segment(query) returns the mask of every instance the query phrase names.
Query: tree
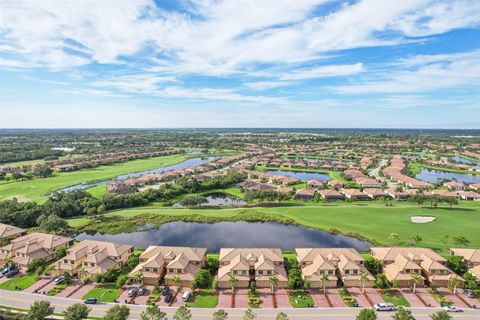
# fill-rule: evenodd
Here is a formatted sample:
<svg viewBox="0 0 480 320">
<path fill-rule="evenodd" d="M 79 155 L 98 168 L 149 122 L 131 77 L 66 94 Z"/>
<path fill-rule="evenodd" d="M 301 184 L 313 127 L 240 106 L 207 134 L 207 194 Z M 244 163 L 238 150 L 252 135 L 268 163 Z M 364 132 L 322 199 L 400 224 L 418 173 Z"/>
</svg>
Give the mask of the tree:
<svg viewBox="0 0 480 320">
<path fill-rule="evenodd" d="M 130 310 L 127 306 L 118 304 L 113 306 L 109 309 L 107 311 L 104 317 L 104 320 L 126 320 L 128 319 L 130 314 Z"/>
<path fill-rule="evenodd" d="M 254 313 L 252 309 L 247 309 L 244 314 L 243 316 L 243 320 L 253 320 L 257 319 L 257 315 Z"/>
<path fill-rule="evenodd" d="M 362 309 L 356 317 L 356 320 L 375 320 L 377 319 L 377 315 L 375 311 L 372 309 Z"/>
<path fill-rule="evenodd" d="M 65 256 L 66 254 L 67 248 L 65 247 L 61 247 L 57 249 L 54 254 L 54 260 L 59 260 Z"/>
<path fill-rule="evenodd" d="M 392 317 L 393 320 L 415 320 L 415 319 L 412 315 L 411 311 L 405 308 L 399 308 Z"/>
<path fill-rule="evenodd" d="M 464 262 L 464 258 L 461 256 L 457 256 L 451 255 L 447 257 L 447 267 L 449 268 L 457 274 L 463 275 L 466 271 L 467 273 L 467 268 Z"/>
<path fill-rule="evenodd" d="M 40 219 L 41 223 L 39 225 L 40 228 L 48 233 L 60 234 L 61 233 L 65 232 L 69 227 L 68 222 L 54 214 L 52 214 L 47 217 L 43 219 Z"/>
<path fill-rule="evenodd" d="M 34 258 L 27 266 L 27 272 L 34 272 L 39 270 L 43 270 L 46 264 L 46 260 L 43 258 Z"/>
<path fill-rule="evenodd" d="M 435 313 L 429 316 L 433 320 L 451 320 L 453 319 L 447 311 L 440 311 Z"/>
<path fill-rule="evenodd" d="M 413 293 L 417 292 L 416 291 L 416 285 L 419 283 L 421 278 L 419 274 L 417 273 L 412 273 L 410 277 L 410 278 L 413 282 Z"/>
<path fill-rule="evenodd" d="M 155 305 L 154 305 L 147 307 L 147 309 L 141 313 L 140 318 L 142 320 L 167 320 L 167 315 L 165 312 L 161 311 L 159 307 Z"/>
<path fill-rule="evenodd" d="M 181 284 L 181 280 L 180 276 L 174 276 L 172 279 L 172 283 L 177 287 L 179 288 Z"/>
<path fill-rule="evenodd" d="M 190 320 L 192 316 L 191 315 L 191 311 L 184 306 L 180 306 L 176 311 L 173 316 L 173 319 L 176 320 Z"/>
<path fill-rule="evenodd" d="M 238 283 L 238 279 L 235 276 L 231 275 L 228 281 L 231 284 L 232 288 L 232 295 L 235 291 L 236 285 Z"/>
<path fill-rule="evenodd" d="M 362 286 L 362 295 L 365 291 L 365 284 L 368 279 L 368 274 L 364 272 L 363 271 L 360 275 L 360 279 Z"/>
<path fill-rule="evenodd" d="M 228 313 L 226 312 L 222 309 L 220 309 L 213 313 L 212 318 L 212 320 L 227 320 L 228 318 Z"/>
<path fill-rule="evenodd" d="M 380 273 L 382 268 L 381 265 L 381 261 L 378 259 L 371 257 L 367 257 L 369 258 L 365 259 L 365 266 L 371 273 L 376 274 Z"/>
<path fill-rule="evenodd" d="M 320 278 L 322 285 L 324 295 L 325 293 L 326 295 L 326 283 L 329 279 L 328 274 L 327 272 L 323 272 L 321 276 L 321 280 Z"/>
<path fill-rule="evenodd" d="M 268 278 L 270 279 L 268 280 L 270 288 L 272 293 L 274 293 L 275 289 L 275 288 L 277 285 L 279 280 L 278 279 L 277 275 L 274 275 Z"/>
<path fill-rule="evenodd" d="M 76 303 L 67 307 L 67 308 L 64 312 L 64 320 L 79 320 L 86 319 L 90 313 L 91 309 L 86 306 L 85 304 L 81 303 Z"/>
<path fill-rule="evenodd" d="M 450 281 L 450 284 L 453 288 L 453 294 L 457 294 L 456 293 L 457 288 L 462 282 L 459 277 L 455 276 L 453 276 Z"/>
<path fill-rule="evenodd" d="M 27 315 L 26 320 L 43 320 L 50 316 L 54 313 L 54 307 L 51 306 L 49 301 L 36 301 L 31 305 L 29 314 Z"/>
<path fill-rule="evenodd" d="M 196 272 L 194 281 L 198 287 L 203 288 L 209 287 L 212 282 L 213 278 L 212 275 L 209 270 L 205 269 L 200 269 Z"/>
<path fill-rule="evenodd" d="M 423 241 L 422 237 L 418 235 L 414 235 L 408 238 L 409 242 L 412 246 L 417 246 L 419 243 Z"/>
<path fill-rule="evenodd" d="M 143 275 L 139 270 L 138 272 L 134 274 L 133 279 L 137 284 L 140 284 L 143 280 Z"/>
<path fill-rule="evenodd" d="M 470 240 L 463 236 L 456 236 L 452 238 L 453 243 L 457 245 L 466 246 L 468 246 L 470 244 Z"/>
<path fill-rule="evenodd" d="M 281 311 L 278 315 L 277 313 L 276 320 L 288 320 L 288 318 L 287 314 L 286 314 L 282 312 Z"/>
</svg>

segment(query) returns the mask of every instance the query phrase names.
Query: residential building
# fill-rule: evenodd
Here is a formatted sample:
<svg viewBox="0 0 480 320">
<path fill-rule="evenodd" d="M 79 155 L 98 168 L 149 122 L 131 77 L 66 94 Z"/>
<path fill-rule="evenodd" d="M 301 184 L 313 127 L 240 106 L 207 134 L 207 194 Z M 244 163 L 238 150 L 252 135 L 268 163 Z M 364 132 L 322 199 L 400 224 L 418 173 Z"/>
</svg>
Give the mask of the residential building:
<svg viewBox="0 0 480 320">
<path fill-rule="evenodd" d="M 186 247 L 150 246 L 139 256 L 139 264 L 129 273 L 129 280 L 134 281 L 137 274 L 141 273 L 144 284 L 153 285 L 158 285 L 163 277 L 166 285 L 176 285 L 175 279 L 179 278 L 181 286 L 189 287 L 194 279 L 197 272 L 205 263 L 206 248 Z"/>
<path fill-rule="evenodd" d="M 315 190 L 307 189 L 301 189 L 297 190 L 294 196 L 295 199 L 300 200 L 313 200 L 313 199 L 315 195 Z"/>
<path fill-rule="evenodd" d="M 365 287 L 373 287 L 375 279 L 364 266 L 364 260 L 356 250 L 352 248 L 301 248 L 296 250 L 296 254 L 302 271 L 303 278 L 309 281 L 311 287 L 314 288 L 333 287 L 337 287 L 338 283 L 342 283 L 346 287 L 361 287 L 362 283 L 361 276 L 363 272 L 368 276 L 364 283 Z M 322 281 L 324 273 L 327 275 L 327 279 Z"/>
<path fill-rule="evenodd" d="M 26 271 L 29 263 L 36 259 L 42 258 L 48 261 L 52 260 L 56 251 L 63 247 L 69 247 L 74 243 L 72 238 L 35 232 L 14 239 L 7 245 L 0 248 L 0 264 L 3 264 L 7 258 L 12 258 L 14 263 L 19 267 L 22 272 Z"/>
<path fill-rule="evenodd" d="M 319 190 L 318 192 L 321 196 L 323 198 L 326 200 L 342 200 L 346 198 L 339 192 L 335 190 L 329 189 Z"/>
<path fill-rule="evenodd" d="M 368 200 L 371 198 L 366 194 L 364 193 L 359 190 L 355 189 L 344 189 L 340 192 L 347 198 L 353 200 Z"/>
<path fill-rule="evenodd" d="M 219 288 L 231 288 L 230 278 L 234 276 L 237 280 L 236 288 L 248 288 L 251 282 L 255 282 L 258 288 L 269 288 L 269 279 L 274 276 L 278 278 L 277 288 L 286 288 L 288 280 L 284 264 L 284 259 L 281 250 L 277 248 L 222 248 L 220 251 L 220 265 L 218 273 L 218 284 Z"/>
<path fill-rule="evenodd" d="M 470 273 L 471 273 L 477 277 L 477 279 L 480 279 L 480 249 L 455 248 L 451 248 L 453 249 L 450 249 L 451 254 L 457 256 L 462 256 L 467 267 Z"/>
<path fill-rule="evenodd" d="M 0 245 L 5 245 L 10 241 L 13 239 L 17 238 L 26 234 L 26 230 L 24 229 L 9 225 L 0 223 Z"/>
<path fill-rule="evenodd" d="M 79 270 L 83 269 L 86 273 L 85 276 L 93 276 L 100 273 L 103 273 L 112 268 L 116 267 L 120 268 L 124 266 L 133 252 L 133 246 L 129 245 L 109 242 L 89 240 L 85 240 L 71 247 L 67 251 L 67 255 L 55 263 L 52 273 L 55 276 L 62 275 L 66 273 L 74 276 L 79 274 Z"/>
</svg>

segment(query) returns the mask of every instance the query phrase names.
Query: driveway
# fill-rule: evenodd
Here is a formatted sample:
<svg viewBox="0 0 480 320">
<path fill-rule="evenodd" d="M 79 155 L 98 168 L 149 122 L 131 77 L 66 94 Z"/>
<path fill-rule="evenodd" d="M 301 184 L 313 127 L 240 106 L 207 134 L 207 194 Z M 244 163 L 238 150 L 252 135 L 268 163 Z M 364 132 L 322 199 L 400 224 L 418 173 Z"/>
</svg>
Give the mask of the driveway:
<svg viewBox="0 0 480 320">
<path fill-rule="evenodd" d="M 273 304 L 272 295 L 269 288 L 261 288 L 257 289 L 259 295 L 260 301 L 260 307 L 263 308 L 273 308 Z"/>
<path fill-rule="evenodd" d="M 440 303 L 428 292 L 427 288 L 417 288 L 416 291 L 418 295 L 424 303 L 428 306 L 436 307 L 440 307 Z"/>
<path fill-rule="evenodd" d="M 235 299 L 235 307 L 238 308 L 248 308 L 248 289 L 238 289 L 236 290 Z"/>
<path fill-rule="evenodd" d="M 382 292 L 382 290 L 377 288 L 365 288 L 365 292 L 368 297 L 372 303 L 373 304 L 383 303 L 384 301 L 381 294 Z"/>
<path fill-rule="evenodd" d="M 454 306 L 461 308 L 469 308 L 470 306 L 459 297 L 455 294 L 452 293 L 448 288 L 442 287 L 441 288 L 437 288 L 437 290 L 440 294 L 448 299 L 452 302 Z M 456 291 L 460 291 L 462 289 L 460 289 Z"/>
<path fill-rule="evenodd" d="M 188 288 L 180 288 L 178 293 L 174 299 L 172 304 L 170 305 L 173 307 L 178 307 L 186 304 L 182 300 L 182 296 L 186 289 Z M 164 300 L 165 297 L 163 295 L 160 300 L 156 304 L 161 307 L 164 306 L 162 307 L 168 306 L 168 302 L 167 304 Z M 176 288 L 172 287 L 170 287 L 172 294 Z"/>
<path fill-rule="evenodd" d="M 139 304 L 146 305 L 147 302 L 150 294 L 154 288 L 154 286 L 145 285 L 146 292 L 142 295 L 137 295 L 135 299 L 135 304 Z"/>
<path fill-rule="evenodd" d="M 333 307 L 346 307 L 346 305 L 340 295 L 337 288 L 330 288 L 325 290 L 331 303 Z"/>
<path fill-rule="evenodd" d="M 62 297 L 64 298 L 69 297 L 69 295 L 82 286 L 82 282 L 79 280 L 72 280 L 72 281 L 69 286 L 66 287 L 63 291 L 59 292 L 56 296 L 58 297 Z"/>
<path fill-rule="evenodd" d="M 361 288 L 355 287 L 349 287 L 351 288 L 347 288 L 347 289 L 351 295 L 355 298 L 357 302 L 360 307 L 371 307 L 372 305 L 368 300 L 367 296 L 365 295 L 361 292 Z"/>
<path fill-rule="evenodd" d="M 411 307 L 425 307 L 425 305 L 410 289 L 406 288 L 401 288 L 400 291 L 405 298 L 407 300 Z"/>
<path fill-rule="evenodd" d="M 219 289 L 219 293 L 218 300 L 217 308 L 221 309 L 230 308 L 231 306 L 231 290 L 227 289 Z"/>
<path fill-rule="evenodd" d="M 320 308 L 326 307 L 330 307 L 330 305 L 328 301 L 327 294 L 325 294 L 323 293 L 323 289 L 311 289 L 311 295 L 313 299 L 315 307 L 322 307 Z"/>
<path fill-rule="evenodd" d="M 53 278 L 51 277 L 43 277 L 39 279 L 34 283 L 34 284 L 22 291 L 29 293 L 35 293 L 36 289 L 37 291 L 38 289 L 40 294 L 44 292 L 47 293 L 56 284 L 53 284 Z"/>
<path fill-rule="evenodd" d="M 95 284 L 93 283 L 83 285 L 80 289 L 71 294 L 69 298 L 74 299 L 83 299 L 84 294 L 85 295 L 93 289 L 95 288 Z M 61 293 L 63 294 L 66 290 L 65 290 Z"/>
<path fill-rule="evenodd" d="M 291 308 L 290 302 L 289 301 L 289 297 L 288 290 L 286 289 L 276 289 L 275 293 L 276 295 L 277 308 Z"/>
</svg>

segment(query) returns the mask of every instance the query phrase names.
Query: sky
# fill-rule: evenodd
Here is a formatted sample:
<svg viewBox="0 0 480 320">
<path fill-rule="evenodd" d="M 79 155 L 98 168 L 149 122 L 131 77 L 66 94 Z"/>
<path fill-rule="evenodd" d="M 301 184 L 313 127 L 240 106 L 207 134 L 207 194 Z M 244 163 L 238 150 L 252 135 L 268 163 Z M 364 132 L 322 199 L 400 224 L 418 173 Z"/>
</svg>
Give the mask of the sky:
<svg viewBox="0 0 480 320">
<path fill-rule="evenodd" d="M 480 0 L 374 0 L 339 1 L 329 0 L 242 0 L 220 1 L 163 0 L 31 1 L 0 1 L 0 128 L 164 128 L 207 127 L 368 128 L 447 128 L 480 129 Z"/>
</svg>

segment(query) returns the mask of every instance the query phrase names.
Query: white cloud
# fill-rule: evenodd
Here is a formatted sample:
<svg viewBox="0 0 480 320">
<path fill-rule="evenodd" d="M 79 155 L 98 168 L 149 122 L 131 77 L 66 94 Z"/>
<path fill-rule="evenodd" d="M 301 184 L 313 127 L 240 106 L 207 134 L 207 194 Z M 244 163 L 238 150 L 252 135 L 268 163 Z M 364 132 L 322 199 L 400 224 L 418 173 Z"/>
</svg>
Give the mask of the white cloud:
<svg viewBox="0 0 480 320">
<path fill-rule="evenodd" d="M 302 70 L 295 71 L 288 74 L 281 75 L 279 80 L 298 80 L 316 78 L 321 78 L 341 76 L 356 74 L 364 71 L 363 63 L 355 63 L 357 64 L 343 65 L 338 65 L 322 66 L 310 69 Z"/>
</svg>

